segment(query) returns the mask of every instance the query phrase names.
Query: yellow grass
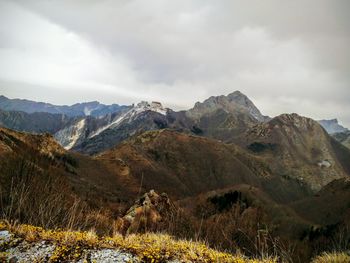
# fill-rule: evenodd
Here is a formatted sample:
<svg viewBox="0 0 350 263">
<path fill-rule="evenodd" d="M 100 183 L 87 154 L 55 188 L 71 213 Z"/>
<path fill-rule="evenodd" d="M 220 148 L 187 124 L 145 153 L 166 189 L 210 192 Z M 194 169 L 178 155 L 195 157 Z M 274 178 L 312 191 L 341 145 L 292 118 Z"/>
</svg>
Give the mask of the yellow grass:
<svg viewBox="0 0 350 263">
<path fill-rule="evenodd" d="M 350 263 L 350 257 L 348 254 L 339 252 L 340 253 L 324 253 L 321 255 L 313 259 L 312 263 Z"/>
<path fill-rule="evenodd" d="M 99 237 L 92 231 L 86 232 L 55 230 L 46 230 L 42 228 L 29 225 L 10 225 L 0 221 L 0 228 L 6 228 L 16 235 L 30 242 L 37 241 L 48 241 L 57 245 L 55 250 L 50 259 L 51 262 L 57 262 L 67 260 L 75 260 L 81 257 L 83 249 L 88 248 L 115 248 L 126 251 L 138 256 L 144 262 L 153 262 L 151 263 L 162 262 L 172 259 L 178 259 L 184 262 L 204 262 L 251 263 L 275 263 L 278 259 L 266 259 L 262 260 L 254 259 L 249 259 L 241 255 L 234 255 L 209 248 L 203 243 L 186 240 L 177 240 L 168 235 L 157 233 L 135 234 L 124 237 L 118 233 L 112 237 Z"/>
</svg>

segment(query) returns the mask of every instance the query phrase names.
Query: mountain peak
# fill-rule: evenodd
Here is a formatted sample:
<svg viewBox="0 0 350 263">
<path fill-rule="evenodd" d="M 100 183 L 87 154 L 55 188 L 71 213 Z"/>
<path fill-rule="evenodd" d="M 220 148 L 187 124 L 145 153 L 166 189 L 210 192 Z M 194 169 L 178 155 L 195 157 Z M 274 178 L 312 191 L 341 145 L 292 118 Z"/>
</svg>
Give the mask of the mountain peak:
<svg viewBox="0 0 350 263">
<path fill-rule="evenodd" d="M 210 114 L 220 109 L 226 111 L 226 112 L 235 114 L 240 113 L 247 113 L 255 119 L 261 122 L 265 121 L 266 117 L 262 115 L 258 109 L 250 99 L 238 90 L 231 93 L 226 96 L 225 95 L 217 96 L 212 96 L 202 102 L 197 102 L 194 107 L 187 112 L 187 115 L 192 118 L 197 119 L 201 118 L 202 116 Z"/>
<path fill-rule="evenodd" d="M 150 103 L 146 101 L 141 101 L 133 108 L 137 111 L 147 111 L 147 110 L 156 112 L 161 114 L 166 115 L 167 111 L 167 108 L 164 108 L 160 102 L 154 101 L 153 101 Z"/>
<path fill-rule="evenodd" d="M 326 120 L 320 120 L 318 121 L 325 130 L 330 134 L 338 133 L 340 132 L 344 132 L 348 131 L 348 129 L 339 124 L 337 119 L 335 117 L 334 119 Z"/>
<path fill-rule="evenodd" d="M 248 97 L 240 91 L 238 90 L 235 91 L 227 95 L 227 97 L 237 97 L 241 96 L 244 97 Z"/>
<path fill-rule="evenodd" d="M 289 126 L 293 126 L 301 130 L 309 130 L 311 126 L 312 127 L 319 126 L 319 124 L 314 120 L 310 118 L 302 116 L 296 113 L 286 113 L 278 116 L 274 118 L 269 122 L 272 124 L 279 124 L 286 127 Z"/>
</svg>

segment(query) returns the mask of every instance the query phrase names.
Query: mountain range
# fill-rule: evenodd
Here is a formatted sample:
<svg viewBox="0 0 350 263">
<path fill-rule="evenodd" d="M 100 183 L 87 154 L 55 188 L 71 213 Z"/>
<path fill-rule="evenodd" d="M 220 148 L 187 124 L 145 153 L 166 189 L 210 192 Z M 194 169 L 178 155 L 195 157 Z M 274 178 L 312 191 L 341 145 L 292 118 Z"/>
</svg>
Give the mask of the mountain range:
<svg viewBox="0 0 350 263">
<path fill-rule="evenodd" d="M 2 95 L 0 98 L 0 109 L 8 111 L 21 111 L 29 113 L 39 112 L 43 112 L 55 114 L 64 114 L 68 116 L 102 116 L 106 114 L 116 112 L 125 107 L 117 104 L 107 105 L 102 104 L 96 101 L 89 102 L 83 103 L 79 103 L 69 106 L 65 105 L 63 106 L 53 105 L 48 103 L 31 101 L 32 100 L 18 99 L 10 99 Z"/>
<path fill-rule="evenodd" d="M 116 218 L 122 218 L 120 229 L 132 229 L 126 225 L 130 215 L 139 213 L 130 208 L 137 197 L 154 189 L 157 193 L 165 192 L 173 204 L 171 210 L 160 208 L 158 218 L 152 220 L 159 223 L 157 230 L 169 232 L 178 237 L 203 238 L 213 246 L 224 249 L 241 248 L 246 253 L 254 254 L 257 247 L 249 240 L 255 240 L 257 233 L 263 229 L 283 243 L 295 247 L 291 257 L 295 262 L 305 262 L 317 253 L 329 248 L 331 242 L 347 224 L 350 217 L 350 150 L 344 146 L 348 137 L 344 138 L 340 134 L 348 134 L 348 130 L 340 128 L 336 121 L 318 121 L 295 114 L 282 114 L 273 118 L 263 115 L 250 99 L 238 90 L 226 96 L 213 96 L 202 102 L 197 102 L 190 110 L 176 111 L 163 107 L 159 102 L 141 102 L 131 106 L 105 105 L 93 102 L 64 106 L 58 106 L 21 100 L 12 100 L 1 96 L 0 111 L 0 168 L 1 191 L 11 196 L 14 179 L 21 187 L 21 183 L 36 182 L 25 191 L 32 199 L 23 199 L 19 210 L 6 207 L 16 201 L 9 198 L 1 201 L 3 211 L 11 211 L 13 217 L 20 217 L 22 221 L 38 223 L 37 211 L 41 209 L 40 203 L 44 200 L 59 200 L 63 209 L 57 212 L 50 228 L 69 221 L 64 213 L 79 200 L 86 211 L 91 211 L 91 218 L 97 215 L 99 224 L 94 227 L 100 231 L 107 231 Z"/>
</svg>

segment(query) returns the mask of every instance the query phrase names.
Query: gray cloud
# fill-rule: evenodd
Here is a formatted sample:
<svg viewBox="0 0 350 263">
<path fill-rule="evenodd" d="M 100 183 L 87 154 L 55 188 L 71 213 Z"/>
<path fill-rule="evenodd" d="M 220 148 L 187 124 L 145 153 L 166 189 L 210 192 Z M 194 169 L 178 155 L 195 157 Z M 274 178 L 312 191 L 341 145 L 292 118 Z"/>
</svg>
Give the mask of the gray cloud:
<svg viewBox="0 0 350 263">
<path fill-rule="evenodd" d="M 142 99 L 159 100 L 178 109 L 191 107 L 194 102 L 212 95 L 226 94 L 238 89 L 252 98 L 265 114 L 274 115 L 284 112 L 295 112 L 318 119 L 338 117 L 345 125 L 350 126 L 349 90 L 350 50 L 350 18 L 347 13 L 350 6 L 349 0 L 331 1 L 327 0 L 301 1 L 258 0 L 222 1 L 185 0 L 175 1 L 153 0 L 149 1 L 136 0 L 132 1 L 21 1 L 0 3 L 0 89 L 9 95 L 21 94 L 25 97 L 39 98 L 53 102 L 66 103 L 94 99 L 104 102 L 132 103 Z M 35 86 L 46 87 L 49 92 L 36 92 Z"/>
</svg>

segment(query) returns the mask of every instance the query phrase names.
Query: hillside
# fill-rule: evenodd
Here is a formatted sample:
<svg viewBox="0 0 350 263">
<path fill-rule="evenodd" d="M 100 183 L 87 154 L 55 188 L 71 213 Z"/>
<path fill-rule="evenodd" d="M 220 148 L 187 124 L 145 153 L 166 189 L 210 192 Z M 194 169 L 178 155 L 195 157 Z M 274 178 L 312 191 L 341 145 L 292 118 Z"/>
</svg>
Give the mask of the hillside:
<svg viewBox="0 0 350 263">
<path fill-rule="evenodd" d="M 243 135 L 238 138 L 236 142 L 250 150 L 250 152 L 262 157 L 269 163 L 276 174 L 287 177 L 291 177 L 309 185 L 315 192 L 333 180 L 348 177 L 349 175 L 349 166 L 350 152 L 329 136 L 325 130 L 314 120 L 300 116 L 296 114 L 284 114 L 274 118 L 267 122 L 259 124 L 250 129 Z"/>
<path fill-rule="evenodd" d="M 62 114 L 53 114 L 41 112 L 29 113 L 18 111 L 6 111 L 0 110 L 0 126 L 10 128 L 18 131 L 22 131 L 38 133 L 48 133 L 53 134 L 60 130 L 71 122 L 72 122 L 72 118 Z"/>
<path fill-rule="evenodd" d="M 197 194 L 201 192 L 224 187 L 238 183 L 246 183 L 254 185 L 258 185 L 259 181 L 270 176 L 268 168 L 257 158 L 250 156 L 233 145 L 226 145 L 213 140 L 201 137 L 188 135 L 169 130 L 160 130 L 143 133 L 141 136 L 134 137 L 113 149 L 99 155 L 95 158 L 105 163 L 113 164 L 117 160 L 123 160 L 130 168 L 130 177 L 139 182 L 143 181 L 143 188 L 148 189 L 154 188 L 159 191 L 163 191 L 178 197 L 182 197 Z"/>
<path fill-rule="evenodd" d="M 265 155 L 254 156 L 238 146 L 225 144 L 216 140 L 195 136 L 166 129 L 148 132 L 132 137 L 114 148 L 94 157 L 68 152 L 56 142 L 51 135 L 34 135 L 1 128 L 0 136 L 1 193 L 4 198 L 1 203 L 2 217 L 45 227 L 70 227 L 88 230 L 92 227 L 100 234 L 109 234 L 118 229 L 122 230 L 118 218 L 123 218 L 129 214 L 137 214 L 138 209 L 149 212 L 150 219 L 139 217 L 140 223 L 159 218 L 155 222 L 154 229 L 167 232 L 182 238 L 191 238 L 195 236 L 201 240 L 207 240 L 211 246 L 224 249 L 241 248 L 244 253 L 251 256 L 259 255 L 259 251 L 250 240 L 256 240 L 258 233 L 270 236 L 265 245 L 272 249 L 276 236 L 284 236 L 278 242 L 284 245 L 292 241 L 296 244 L 295 256 L 309 258 L 314 255 L 315 248 L 307 240 L 312 236 L 313 240 L 321 240 L 327 232 L 319 232 L 316 237 L 310 229 L 315 225 L 327 228 L 329 224 L 337 225 L 331 234 L 335 236 L 339 228 L 346 220 L 348 213 L 347 187 L 341 181 L 333 187 L 325 187 L 315 196 L 309 187 L 290 177 L 282 177 L 275 172 Z M 174 207 L 173 209 L 155 210 L 138 205 L 132 206 L 136 198 L 152 189 L 167 193 Z M 334 210 L 331 217 L 325 214 L 324 201 Z M 337 198 L 331 198 L 334 191 L 338 193 Z M 222 232 L 228 235 L 223 242 Z M 273 252 L 281 256 L 282 250 Z M 24 193 L 25 199 L 18 199 Z M 142 228 L 136 227 L 136 233 Z M 145 201 L 135 201 L 140 204 Z"/>
</svg>

